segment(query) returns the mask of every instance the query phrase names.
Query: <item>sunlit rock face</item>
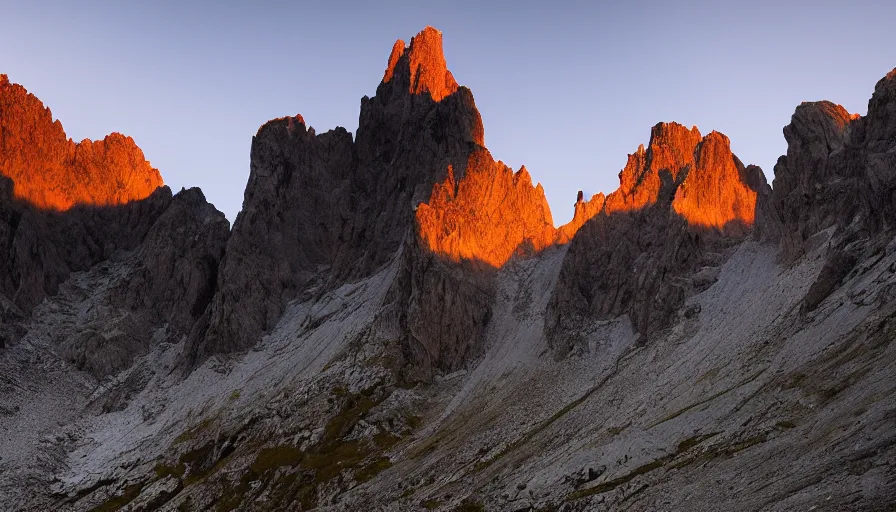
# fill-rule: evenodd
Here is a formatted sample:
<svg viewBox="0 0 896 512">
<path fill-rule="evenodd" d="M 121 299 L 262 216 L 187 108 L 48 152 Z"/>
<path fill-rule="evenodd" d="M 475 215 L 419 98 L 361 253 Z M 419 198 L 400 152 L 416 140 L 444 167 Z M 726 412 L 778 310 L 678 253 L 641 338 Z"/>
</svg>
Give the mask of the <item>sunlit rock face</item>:
<svg viewBox="0 0 896 512">
<path fill-rule="evenodd" d="M 649 144 L 646 149 L 642 146 L 633 154 L 629 155 L 628 162 L 620 174 L 620 188 L 605 199 L 607 213 L 637 209 L 655 203 L 658 196 L 660 184 L 659 171 L 668 170 L 673 180 L 679 181 L 680 174 L 684 173 L 672 204 L 673 209 L 692 225 L 720 229 L 730 226 L 751 226 L 754 221 L 756 193 L 747 185 L 744 166 L 731 152 L 729 139 L 721 133 L 713 132 L 703 138 L 696 127 L 688 129 L 678 123 L 660 123 L 653 127 Z"/>
<path fill-rule="evenodd" d="M 106 206 L 126 203 L 145 198 L 164 183 L 159 173 L 146 161 L 142 152 L 130 137 L 114 133 L 99 141 L 86 140 L 76 143 L 67 138 L 60 122 L 53 120 L 50 110 L 20 85 L 10 83 L 5 75 L 0 75 L 0 174 L 11 178 L 15 184 L 14 195 L 40 208 L 56 210 L 66 210 L 77 204 Z"/>
<path fill-rule="evenodd" d="M 426 28 L 411 40 L 410 46 L 406 46 L 404 40 L 398 40 L 394 45 L 382 83 L 388 83 L 393 80 L 406 87 L 411 94 L 429 94 L 434 101 L 438 102 L 447 96 L 457 91 L 458 85 L 447 66 L 443 51 L 442 40 L 442 32 L 430 26 Z"/>
<path fill-rule="evenodd" d="M 580 228 L 589 220 L 604 210 L 606 200 L 606 196 L 602 193 L 598 193 L 592 196 L 589 200 L 585 200 L 582 191 L 579 191 L 574 207 L 574 215 L 572 220 L 568 223 L 558 228 L 556 236 L 556 242 L 560 244 L 565 244 L 571 241 Z"/>
<path fill-rule="evenodd" d="M 554 242 L 555 232 L 550 211 L 541 185 L 534 186 L 525 166 L 515 173 L 501 162 L 495 162 L 486 150 L 471 154 L 464 179 L 457 183 L 451 169 L 445 181 L 435 186 L 429 202 L 419 205 L 416 215 L 419 236 L 430 250 L 452 261 L 466 260 L 483 262 L 494 267 L 500 267 L 516 252 L 529 253 L 542 250 Z"/>
<path fill-rule="evenodd" d="M 7 320 L 11 309 L 24 321 L 47 298 L 77 286 L 74 272 L 100 275 L 99 284 L 73 298 L 76 303 L 87 295 L 99 299 L 104 307 L 80 318 L 75 325 L 52 334 L 61 358 L 101 378 L 124 369 L 164 338 L 153 334 L 160 328 L 173 337 L 189 334 L 197 320 L 203 317 L 214 293 L 219 262 L 230 231 L 226 217 L 209 203 L 197 188 L 173 195 L 131 139 L 115 133 L 102 141 L 72 143 L 39 100 L 2 76 L 0 83 L 0 255 L 0 298 Z M 6 327 L 0 330 L 0 339 L 13 339 L 16 332 Z"/>
</svg>

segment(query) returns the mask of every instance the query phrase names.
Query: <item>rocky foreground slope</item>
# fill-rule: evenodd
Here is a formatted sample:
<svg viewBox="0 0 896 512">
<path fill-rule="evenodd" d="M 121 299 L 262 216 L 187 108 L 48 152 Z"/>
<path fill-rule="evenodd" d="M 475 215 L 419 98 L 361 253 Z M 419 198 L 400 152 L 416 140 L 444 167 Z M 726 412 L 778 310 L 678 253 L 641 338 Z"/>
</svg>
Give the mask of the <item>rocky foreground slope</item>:
<svg viewBox="0 0 896 512">
<path fill-rule="evenodd" d="M 524 168 L 514 172 L 489 154 L 472 94 L 447 71 L 440 32 L 428 27 L 408 43 L 396 42 L 375 96 L 363 98 L 356 136 L 340 128 L 319 134 L 298 116 L 269 121 L 254 136 L 244 205 L 232 228 L 196 188 L 172 195 L 142 157 L 96 159 L 83 182 L 61 156 L 41 163 L 27 155 L 63 154 L 71 144 L 36 98 L 0 79 L 0 249 L 9 256 L 0 261 L 0 504 L 4 510 L 766 510 L 887 510 L 896 504 L 896 225 L 896 69 L 878 82 L 864 118 L 827 102 L 801 104 L 784 130 L 789 152 L 778 160 L 772 188 L 759 168 L 742 164 L 722 134 L 660 122 L 622 170 L 617 192 L 576 199 L 574 221 L 556 228 L 542 190 Z M 74 193 L 69 184 L 108 180 L 123 175 L 114 192 Z M 67 203 L 48 203 L 43 190 L 65 190 Z"/>
</svg>

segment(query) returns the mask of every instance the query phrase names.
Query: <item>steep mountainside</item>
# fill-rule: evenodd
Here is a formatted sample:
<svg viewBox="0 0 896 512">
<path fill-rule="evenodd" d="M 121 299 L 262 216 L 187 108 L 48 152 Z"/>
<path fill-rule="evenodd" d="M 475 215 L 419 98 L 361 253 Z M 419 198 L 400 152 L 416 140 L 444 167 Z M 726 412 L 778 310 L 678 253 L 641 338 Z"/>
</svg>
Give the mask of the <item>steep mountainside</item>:
<svg viewBox="0 0 896 512">
<path fill-rule="evenodd" d="M 273 120 L 261 126 L 253 139 L 244 204 L 232 228 L 198 190 L 142 189 L 157 177 L 137 149 L 83 166 L 61 157 L 73 146 L 35 97 L 2 79 L 0 165 L 0 316 L 0 494 L 0 509 L 17 511 L 528 510 L 890 510 L 896 501 L 896 69 L 879 81 L 863 118 L 827 101 L 800 105 L 784 131 L 789 151 L 777 161 L 772 188 L 760 168 L 741 164 L 723 134 L 659 122 L 620 173 L 619 190 L 576 200 L 573 221 L 556 228 L 542 190 L 523 167 L 515 172 L 489 154 L 472 94 L 446 69 L 441 32 L 429 26 L 408 43 L 396 41 L 375 96 L 362 98 L 357 134 L 338 128 L 319 134 L 299 115 Z M 102 201 L 71 186 L 97 181 L 117 191 Z"/>
</svg>

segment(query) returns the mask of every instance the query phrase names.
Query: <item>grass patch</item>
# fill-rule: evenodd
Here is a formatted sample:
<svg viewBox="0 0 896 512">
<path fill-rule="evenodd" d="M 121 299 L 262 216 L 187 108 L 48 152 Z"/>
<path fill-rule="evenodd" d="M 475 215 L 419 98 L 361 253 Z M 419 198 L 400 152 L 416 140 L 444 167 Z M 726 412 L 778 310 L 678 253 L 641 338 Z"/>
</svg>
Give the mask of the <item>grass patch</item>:
<svg viewBox="0 0 896 512">
<path fill-rule="evenodd" d="M 566 501 L 575 501 L 593 495 L 605 493 L 629 482 L 635 478 L 665 466 L 665 465 L 684 453 L 708 439 L 718 435 L 718 432 L 705 435 L 695 436 L 679 443 L 675 452 L 638 467 L 629 473 L 592 487 L 578 490 L 572 493 L 567 497 Z"/>
<path fill-rule="evenodd" d="M 239 399 L 241 395 L 241 391 L 237 389 L 238 390 L 233 390 L 229 396 L 229 401 L 234 401 Z"/>
<path fill-rule="evenodd" d="M 674 455 L 658 459 L 649 463 L 640 466 L 631 472 L 615 479 L 599 484 L 593 487 L 579 490 L 572 493 L 567 497 L 567 501 L 573 501 L 590 496 L 607 492 L 627 483 L 638 476 L 648 473 L 656 469 L 663 467 Z"/>
<path fill-rule="evenodd" d="M 143 488 L 144 484 L 142 483 L 138 483 L 126 487 L 121 494 L 110 498 L 105 502 L 91 509 L 90 512 L 112 512 L 117 511 L 138 497 Z"/>
<path fill-rule="evenodd" d="M 776 423 L 775 426 L 779 428 L 786 429 L 792 429 L 796 427 L 796 425 L 793 421 L 785 420 L 786 421 L 781 421 Z"/>
<path fill-rule="evenodd" d="M 206 418 L 199 422 L 199 423 L 183 432 L 175 438 L 173 445 L 181 444 L 196 439 L 199 435 L 210 427 L 214 419 L 212 418 Z"/>
<path fill-rule="evenodd" d="M 186 466 L 184 463 L 180 463 L 174 466 L 171 466 L 160 463 L 154 467 L 154 471 L 158 479 L 163 479 L 167 477 L 172 476 L 179 479 L 182 478 L 186 471 Z"/>
<path fill-rule="evenodd" d="M 428 510 L 434 510 L 438 508 L 441 504 L 440 500 L 434 499 L 428 499 L 420 502 L 420 506 Z"/>
<path fill-rule="evenodd" d="M 459 505 L 453 509 L 453 512 L 485 512 L 485 508 L 483 504 L 477 500 L 470 498 L 465 498 Z"/>
<path fill-rule="evenodd" d="M 763 369 L 730 387 L 720 391 L 703 400 L 690 405 L 684 408 L 674 412 L 647 426 L 646 429 L 651 429 L 661 424 L 671 420 L 689 411 L 705 404 L 753 381 L 760 375 L 767 370 Z"/>
<path fill-rule="evenodd" d="M 217 505 L 218 512 L 228 512 L 239 507 L 249 492 L 253 490 L 253 482 L 261 482 L 257 492 L 270 488 L 272 510 L 300 505 L 304 511 L 318 507 L 318 489 L 340 478 L 344 471 L 353 471 L 355 481 L 360 482 L 368 481 L 392 465 L 388 457 L 376 456 L 395 445 L 401 438 L 383 431 L 374 436 L 373 442 L 361 440 L 345 440 L 355 426 L 374 407 L 382 401 L 372 398 L 372 392 L 342 396 L 344 407 L 326 423 L 320 443 L 305 452 L 293 445 L 279 445 L 262 449 L 239 481 L 225 488 Z M 333 393 L 338 396 L 342 395 L 341 388 L 334 388 Z"/>
<path fill-rule="evenodd" d="M 365 482 L 370 480 L 376 476 L 376 475 L 392 466 L 391 460 L 387 457 L 379 457 L 369 464 L 357 471 L 354 478 L 359 482 Z"/>
</svg>

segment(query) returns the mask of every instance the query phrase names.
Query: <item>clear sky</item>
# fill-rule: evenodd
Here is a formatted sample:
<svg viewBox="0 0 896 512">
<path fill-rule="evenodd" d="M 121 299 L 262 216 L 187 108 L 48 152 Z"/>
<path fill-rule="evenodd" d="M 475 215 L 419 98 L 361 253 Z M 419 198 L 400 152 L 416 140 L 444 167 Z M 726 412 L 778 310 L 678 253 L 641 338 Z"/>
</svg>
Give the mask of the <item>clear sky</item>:
<svg viewBox="0 0 896 512">
<path fill-rule="evenodd" d="M 183 1 L 173 2 L 0 0 L 0 71 L 45 101 L 73 139 L 100 138 L 112 130 L 131 135 L 173 190 L 200 185 L 208 198 L 233 221 L 240 208 L 247 176 L 251 137 L 267 119 L 300 113 L 319 133 L 338 125 L 356 130 L 361 96 L 374 94 L 395 39 L 407 40 L 428 24 L 443 30 L 447 62 L 458 82 L 471 88 L 483 118 L 486 144 L 494 156 L 516 169 L 524 163 L 534 178 L 544 185 L 557 225 L 570 219 L 577 189 L 589 194 L 615 190 L 627 154 L 648 141 L 650 127 L 661 120 L 725 132 L 742 161 L 762 166 L 771 182 L 774 162 L 787 149 L 781 132 L 799 102 L 828 99 L 864 115 L 875 83 L 896 65 L 896 1 L 816 1 L 602 2 L 526 1 L 367 2 L 353 1 L 273 2 Z"/>
</svg>

